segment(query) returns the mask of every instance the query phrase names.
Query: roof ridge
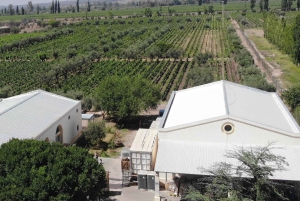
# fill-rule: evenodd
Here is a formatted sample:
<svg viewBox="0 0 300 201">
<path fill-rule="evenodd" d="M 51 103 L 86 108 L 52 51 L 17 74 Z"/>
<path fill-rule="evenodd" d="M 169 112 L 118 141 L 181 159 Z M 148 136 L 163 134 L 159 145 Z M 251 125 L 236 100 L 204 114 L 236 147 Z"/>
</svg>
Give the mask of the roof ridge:
<svg viewBox="0 0 300 201">
<path fill-rule="evenodd" d="M 224 81 L 226 80 L 222 80 L 223 93 L 224 97 L 224 106 L 225 104 L 226 115 L 229 115 L 228 103 L 227 99 L 227 95 L 226 91 L 225 82 Z"/>
<path fill-rule="evenodd" d="M 12 106 L 0 113 L 0 116 L 16 107 L 27 101 L 37 95 L 41 93 L 41 90 L 35 90 L 35 92 L 38 92 L 33 94 L 32 95 L 25 99 L 19 102 Z M 28 93 L 30 93 L 29 91 Z"/>
</svg>

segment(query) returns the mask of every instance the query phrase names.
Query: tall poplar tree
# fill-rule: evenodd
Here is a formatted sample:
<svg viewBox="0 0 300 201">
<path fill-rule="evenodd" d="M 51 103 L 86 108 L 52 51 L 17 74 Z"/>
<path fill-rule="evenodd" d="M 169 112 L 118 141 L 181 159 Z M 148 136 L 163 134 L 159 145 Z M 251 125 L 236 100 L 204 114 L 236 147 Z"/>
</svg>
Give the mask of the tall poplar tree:
<svg viewBox="0 0 300 201">
<path fill-rule="evenodd" d="M 16 10 L 16 14 L 19 15 L 19 9 L 17 5 Z"/>
<path fill-rule="evenodd" d="M 268 11 L 269 10 L 268 6 L 269 0 L 264 0 L 264 10 Z"/>
<path fill-rule="evenodd" d="M 55 0 L 54 9 L 54 13 L 57 13 L 57 0 Z"/>
<path fill-rule="evenodd" d="M 58 0 L 57 7 L 57 13 L 60 13 L 60 5 L 59 0 Z"/>
<path fill-rule="evenodd" d="M 299 12 L 300 6 L 300 0 L 297 0 L 297 8 Z"/>
<path fill-rule="evenodd" d="M 22 14 L 23 16 L 25 14 L 23 6 L 21 10 Z"/>
<path fill-rule="evenodd" d="M 263 1 L 264 0 L 260 0 L 259 4 L 260 10 L 260 12 L 262 12 L 264 8 Z"/>
<path fill-rule="evenodd" d="M 255 6 L 256 0 L 250 0 L 250 5 L 251 11 L 253 11 Z"/>
<path fill-rule="evenodd" d="M 76 5 L 77 12 L 79 12 L 79 0 L 77 0 Z"/>
</svg>

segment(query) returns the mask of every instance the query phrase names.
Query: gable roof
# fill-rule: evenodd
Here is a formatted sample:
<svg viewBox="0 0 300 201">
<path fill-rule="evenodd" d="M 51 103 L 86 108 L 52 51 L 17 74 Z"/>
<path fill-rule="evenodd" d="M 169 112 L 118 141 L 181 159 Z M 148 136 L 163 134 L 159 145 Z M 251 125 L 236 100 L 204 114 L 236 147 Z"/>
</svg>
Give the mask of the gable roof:
<svg viewBox="0 0 300 201">
<path fill-rule="evenodd" d="M 81 102 L 74 100 L 68 98 L 51 93 L 41 90 L 34 91 L 1 100 L 0 103 L 0 145 L 8 141 L 9 139 L 14 138 L 24 139 L 29 138 L 34 138 L 41 134 L 73 108 Z"/>
<path fill-rule="evenodd" d="M 159 128 L 170 128 L 178 126 L 183 126 L 190 123 L 208 120 L 213 118 L 224 117 L 225 114 L 226 116 L 236 118 L 275 129 L 291 133 L 300 133 L 299 126 L 286 107 L 280 98 L 276 93 L 268 92 L 227 81 L 222 80 L 216 82 L 187 89 L 173 92 L 161 121 Z"/>
</svg>

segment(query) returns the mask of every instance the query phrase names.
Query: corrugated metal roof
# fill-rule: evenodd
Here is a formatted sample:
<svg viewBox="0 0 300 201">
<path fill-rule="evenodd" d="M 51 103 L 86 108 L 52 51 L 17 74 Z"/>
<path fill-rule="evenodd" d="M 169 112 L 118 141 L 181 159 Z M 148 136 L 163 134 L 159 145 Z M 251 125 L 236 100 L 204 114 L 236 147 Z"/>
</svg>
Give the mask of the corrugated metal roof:
<svg viewBox="0 0 300 201">
<path fill-rule="evenodd" d="M 295 133 L 300 133 L 299 126 L 279 97 L 276 93 L 272 93 L 222 80 L 220 81 L 184 90 L 174 92 L 172 97 L 169 101 L 168 106 L 163 116 L 160 126 L 162 128 L 168 128 L 218 117 L 226 115 L 242 119 L 284 131 Z"/>
<path fill-rule="evenodd" d="M 225 162 L 233 164 L 237 164 L 239 162 L 237 160 L 224 157 L 225 150 L 231 150 L 237 145 L 222 143 L 193 142 L 191 141 L 177 141 L 175 140 L 159 139 L 158 150 L 155 168 L 155 172 L 164 172 L 175 173 L 188 174 L 203 175 L 207 174 L 202 169 L 209 169 L 214 163 L 221 162 Z M 286 171 L 276 172 L 271 179 L 300 181 L 300 171 L 298 170 L 300 166 L 300 146 L 279 146 L 284 148 L 282 149 L 274 149 L 272 152 L 277 155 L 284 156 L 289 164 Z M 254 145 L 250 145 L 253 147 Z"/>
<path fill-rule="evenodd" d="M 30 138 L 34 138 L 43 132 L 52 124 L 60 118 L 65 115 L 65 113 L 76 106 L 80 101 L 76 101 L 68 98 L 40 90 L 35 91 L 5 99 L 0 102 L 0 144 L 4 143 L 8 141 L 8 139 L 15 138 L 23 139 Z"/>
<path fill-rule="evenodd" d="M 130 151 L 137 152 L 152 152 L 153 147 L 157 136 L 157 130 L 153 129 L 139 129 L 130 148 Z"/>
</svg>

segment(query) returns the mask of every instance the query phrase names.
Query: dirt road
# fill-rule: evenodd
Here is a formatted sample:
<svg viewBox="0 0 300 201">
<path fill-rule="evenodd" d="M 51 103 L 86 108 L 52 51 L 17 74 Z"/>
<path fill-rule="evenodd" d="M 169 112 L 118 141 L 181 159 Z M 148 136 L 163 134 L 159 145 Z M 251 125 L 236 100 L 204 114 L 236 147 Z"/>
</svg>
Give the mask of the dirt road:
<svg viewBox="0 0 300 201">
<path fill-rule="evenodd" d="M 254 51 L 249 45 L 246 40 L 246 39 L 241 30 L 239 25 L 235 20 L 231 20 L 231 22 L 236 31 L 236 32 L 239 37 L 241 41 L 243 46 L 249 51 L 252 56 L 254 60 L 255 65 L 263 72 L 266 76 L 267 81 L 270 83 L 272 82 L 271 78 L 269 77 L 261 63 L 259 61 Z"/>
</svg>

